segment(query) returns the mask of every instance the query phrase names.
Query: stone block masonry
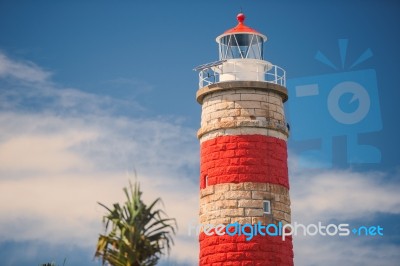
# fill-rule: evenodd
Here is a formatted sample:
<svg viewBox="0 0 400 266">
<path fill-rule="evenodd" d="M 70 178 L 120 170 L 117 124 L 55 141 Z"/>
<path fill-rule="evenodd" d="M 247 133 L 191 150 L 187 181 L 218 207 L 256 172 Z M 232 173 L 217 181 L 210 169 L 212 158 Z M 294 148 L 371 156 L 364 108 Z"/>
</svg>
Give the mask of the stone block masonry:
<svg viewBox="0 0 400 266">
<path fill-rule="evenodd" d="M 235 224 L 280 224 L 291 223 L 291 217 L 287 160 L 287 140 L 289 133 L 286 123 L 283 104 L 287 99 L 287 91 L 284 87 L 266 82 L 250 81 L 231 81 L 217 83 L 198 89 L 197 100 L 202 106 L 201 126 L 197 134 L 200 141 L 200 199 L 199 222 L 204 225 Z M 200 249 L 199 264 L 208 266 L 223 265 L 293 265 L 293 248 L 291 237 L 284 240 L 278 236 L 255 236 L 251 239 L 246 240 L 244 235 L 206 235 L 202 232 L 199 237 Z M 270 212 L 265 212 L 264 204 L 270 205 Z"/>
<path fill-rule="evenodd" d="M 256 224 L 259 220 L 263 224 L 282 222 L 284 224 L 291 222 L 290 201 L 288 188 L 281 185 L 250 182 L 242 183 L 225 183 L 214 185 L 210 185 L 200 191 L 200 223 L 217 225 L 237 222 L 241 224 L 247 223 Z M 263 214 L 263 200 L 270 200 L 272 213 L 268 215 Z"/>
<path fill-rule="evenodd" d="M 253 128 L 272 129 L 282 133 L 285 140 L 289 133 L 286 124 L 282 99 L 283 90 L 272 89 L 264 84 L 257 89 L 241 88 L 232 88 L 224 84 L 220 84 L 220 87 L 214 88 L 213 91 L 203 91 L 198 94 L 198 99 L 202 104 L 202 108 L 201 127 L 198 132 L 198 137 L 202 137 L 205 134 L 216 130 L 238 128 Z M 243 87 L 253 84 L 252 82 L 242 83 Z M 260 85 L 258 82 L 254 84 Z"/>
</svg>

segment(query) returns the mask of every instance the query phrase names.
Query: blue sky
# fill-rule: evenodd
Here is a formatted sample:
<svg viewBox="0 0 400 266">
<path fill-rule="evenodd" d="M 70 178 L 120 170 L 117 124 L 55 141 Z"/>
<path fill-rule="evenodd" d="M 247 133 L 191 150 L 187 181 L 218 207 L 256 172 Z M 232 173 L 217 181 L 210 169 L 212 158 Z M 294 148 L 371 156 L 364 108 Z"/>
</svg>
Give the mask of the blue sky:
<svg viewBox="0 0 400 266">
<path fill-rule="evenodd" d="M 236 24 L 236 15 L 241 7 L 247 17 L 246 24 L 269 37 L 264 49 L 265 59 L 284 68 L 287 72 L 289 95 L 287 112 L 292 134 L 289 144 L 289 156 L 293 220 L 306 223 L 325 222 L 346 222 L 356 225 L 382 225 L 386 233 L 383 237 L 347 238 L 295 238 L 295 265 L 394 265 L 399 261 L 400 229 L 398 225 L 400 216 L 399 128 L 396 121 L 399 113 L 398 66 L 400 62 L 399 42 L 400 6 L 396 1 L 236 1 L 49 1 L 34 1 L 0 1 L 0 179 L 0 252 L 3 265 L 33 265 L 53 260 L 61 263 L 66 256 L 68 265 L 98 265 L 92 258 L 98 233 L 102 231 L 101 218 L 104 212 L 95 202 L 99 201 L 109 204 L 122 199 L 122 188 L 137 170 L 147 200 L 163 197 L 168 214 L 178 219 L 180 229 L 175 246 L 169 258 L 164 259 L 163 265 L 196 265 L 197 247 L 196 237 L 187 236 L 187 224 L 196 221 L 198 210 L 198 180 L 199 162 L 196 132 L 200 123 L 200 107 L 195 100 L 198 81 L 197 73 L 192 70 L 195 66 L 217 60 L 218 52 L 215 37 Z M 363 86 L 369 95 L 370 111 L 362 122 L 345 126 L 331 117 L 327 106 L 331 88 L 343 81 L 357 82 Z M 355 112 L 366 99 L 346 93 L 337 104 L 346 113 Z M 296 97 L 296 86 L 318 82 L 321 93 L 308 101 Z M 318 51 L 331 61 L 335 69 L 315 58 Z M 368 50 L 370 57 L 351 68 L 359 57 Z"/>
</svg>

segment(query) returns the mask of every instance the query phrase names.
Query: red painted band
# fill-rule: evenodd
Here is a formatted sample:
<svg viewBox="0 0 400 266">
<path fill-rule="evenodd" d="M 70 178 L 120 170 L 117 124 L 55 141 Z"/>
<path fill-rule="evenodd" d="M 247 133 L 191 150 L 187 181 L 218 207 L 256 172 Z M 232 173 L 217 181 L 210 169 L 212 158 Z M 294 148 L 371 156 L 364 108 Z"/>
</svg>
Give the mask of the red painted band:
<svg viewBox="0 0 400 266">
<path fill-rule="evenodd" d="M 255 182 L 277 184 L 289 188 L 287 160 L 287 146 L 286 141 L 273 137 L 261 135 L 236 135 L 234 136 L 222 136 L 206 141 L 201 144 L 200 189 L 205 188 L 206 184 L 211 185 L 226 183 Z"/>
<path fill-rule="evenodd" d="M 220 236 L 216 235 L 208 236 L 203 233 L 199 234 L 200 250 L 199 265 L 204 266 L 225 265 L 235 265 L 239 266 L 248 265 L 260 265 L 267 266 L 271 265 L 289 266 L 293 266 L 293 250 L 292 237 L 289 236 L 283 241 L 280 236 L 255 236 L 249 241 L 246 240 L 244 235 L 238 236 L 232 236 L 226 235 Z"/>
</svg>

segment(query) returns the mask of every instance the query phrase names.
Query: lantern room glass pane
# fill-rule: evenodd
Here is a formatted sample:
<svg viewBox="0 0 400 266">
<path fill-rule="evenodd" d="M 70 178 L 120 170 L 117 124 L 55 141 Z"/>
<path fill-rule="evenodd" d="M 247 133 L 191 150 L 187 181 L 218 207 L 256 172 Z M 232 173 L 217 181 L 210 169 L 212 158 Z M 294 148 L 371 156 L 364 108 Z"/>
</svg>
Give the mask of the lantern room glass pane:
<svg viewBox="0 0 400 266">
<path fill-rule="evenodd" d="M 263 41 L 262 37 L 254 34 L 234 34 L 225 36 L 220 39 L 220 60 L 227 59 L 233 59 L 250 58 L 263 60 Z"/>
</svg>

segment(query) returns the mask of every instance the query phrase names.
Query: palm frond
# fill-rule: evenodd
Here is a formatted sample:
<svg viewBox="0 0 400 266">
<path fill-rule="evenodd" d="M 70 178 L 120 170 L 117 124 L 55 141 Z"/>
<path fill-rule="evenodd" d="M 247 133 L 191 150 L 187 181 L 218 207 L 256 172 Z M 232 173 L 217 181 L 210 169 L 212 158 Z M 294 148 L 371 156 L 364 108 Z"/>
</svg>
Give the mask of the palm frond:
<svg viewBox="0 0 400 266">
<path fill-rule="evenodd" d="M 115 203 L 111 209 L 103 204 L 98 202 L 99 205 L 105 208 L 107 214 L 103 216 L 103 220 L 106 234 L 100 234 L 97 244 L 95 256 L 101 258 L 103 265 L 109 264 L 115 266 L 155 265 L 163 254 L 169 253 L 171 246 L 174 244 L 172 235 L 176 234 L 177 225 L 175 219 L 167 217 L 166 213 L 161 209 L 156 209 L 157 204 L 163 204 L 161 198 L 157 198 L 148 206 L 142 201 L 141 196 L 140 184 L 136 182 L 133 184 L 129 181 L 129 188 L 123 188 L 123 192 L 126 198 L 126 202 L 122 205 Z M 165 248 L 167 252 L 164 252 Z"/>
</svg>

